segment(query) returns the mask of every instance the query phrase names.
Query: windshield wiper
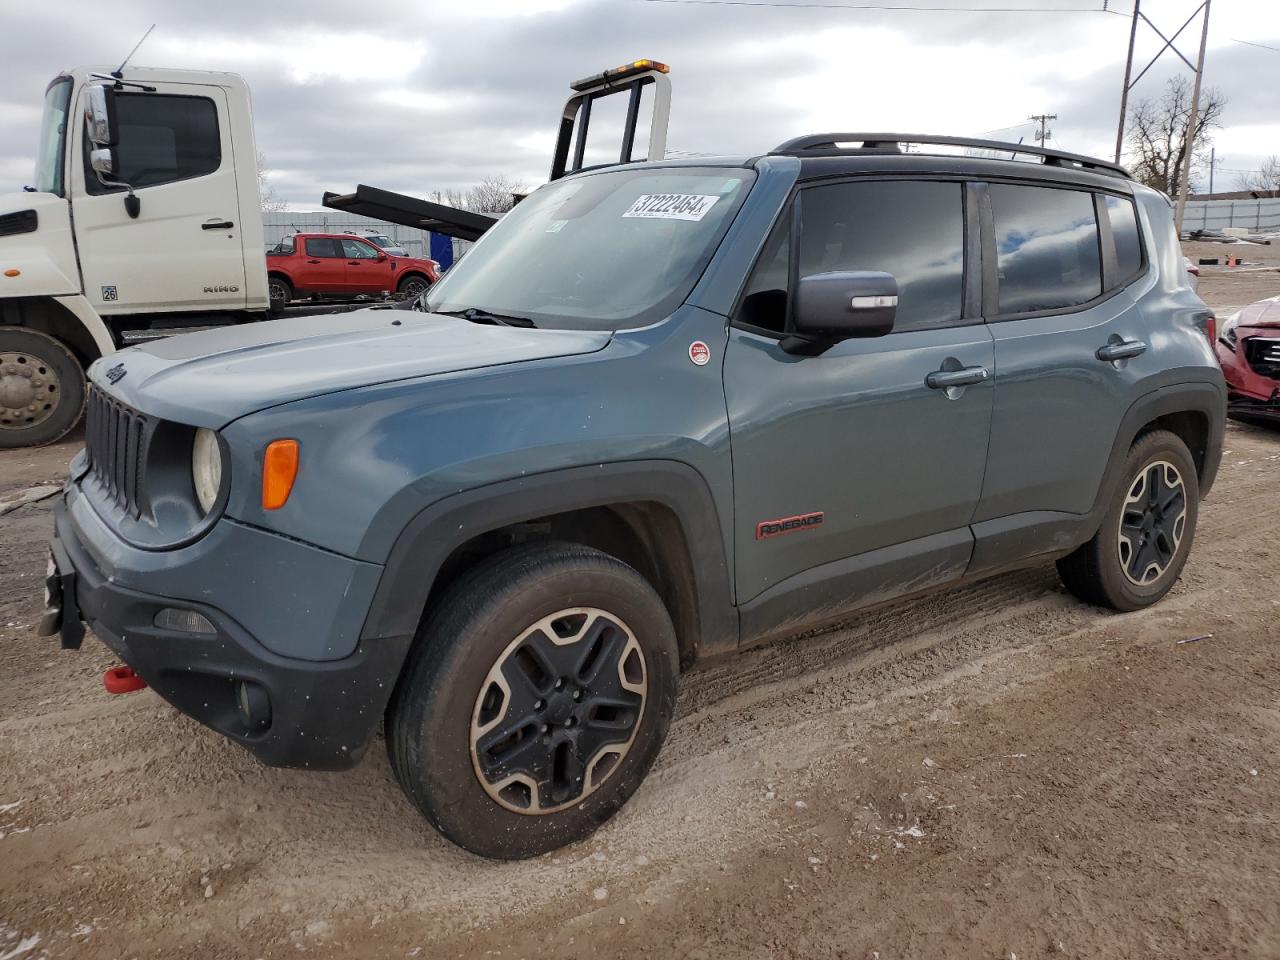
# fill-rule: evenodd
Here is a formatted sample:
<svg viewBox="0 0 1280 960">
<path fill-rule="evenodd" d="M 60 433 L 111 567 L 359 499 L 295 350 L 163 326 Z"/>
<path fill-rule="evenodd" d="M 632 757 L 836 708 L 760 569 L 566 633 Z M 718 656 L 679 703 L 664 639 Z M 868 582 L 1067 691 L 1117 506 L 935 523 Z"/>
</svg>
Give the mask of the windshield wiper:
<svg viewBox="0 0 1280 960">
<path fill-rule="evenodd" d="M 460 310 L 452 311 L 434 311 L 443 315 L 457 316 L 475 323 L 524 328 L 535 328 L 536 325 L 532 319 L 521 316 L 500 314 L 474 307 L 469 307 Z"/>
</svg>

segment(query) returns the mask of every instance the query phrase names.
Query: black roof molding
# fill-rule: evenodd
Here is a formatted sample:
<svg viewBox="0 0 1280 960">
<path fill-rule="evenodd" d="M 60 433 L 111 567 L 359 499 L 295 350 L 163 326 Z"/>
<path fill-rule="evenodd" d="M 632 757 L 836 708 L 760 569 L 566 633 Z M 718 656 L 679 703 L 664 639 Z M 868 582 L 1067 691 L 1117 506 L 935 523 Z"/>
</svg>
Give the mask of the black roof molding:
<svg viewBox="0 0 1280 960">
<path fill-rule="evenodd" d="M 1105 160 L 1032 145 L 959 137 L 902 133 L 839 132 L 811 134 L 789 140 L 771 150 L 769 154 L 802 157 L 833 156 L 881 155 L 903 154 L 905 144 L 950 146 L 1040 157 L 1044 165 L 1091 171 L 1125 179 L 1132 179 L 1131 174 L 1123 167 Z M 861 144 L 856 147 L 841 147 L 840 144 Z"/>
</svg>

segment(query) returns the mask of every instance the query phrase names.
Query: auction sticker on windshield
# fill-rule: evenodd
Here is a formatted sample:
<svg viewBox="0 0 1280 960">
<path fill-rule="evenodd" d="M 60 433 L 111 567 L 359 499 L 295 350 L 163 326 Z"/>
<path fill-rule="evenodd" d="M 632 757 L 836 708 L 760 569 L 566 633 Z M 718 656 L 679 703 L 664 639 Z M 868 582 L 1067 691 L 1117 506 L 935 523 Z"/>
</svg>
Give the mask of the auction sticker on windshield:
<svg viewBox="0 0 1280 960">
<path fill-rule="evenodd" d="M 629 209 L 621 215 L 625 218 L 649 218 L 700 221 L 719 198 L 715 196 L 680 194 L 646 194 L 638 197 Z"/>
</svg>

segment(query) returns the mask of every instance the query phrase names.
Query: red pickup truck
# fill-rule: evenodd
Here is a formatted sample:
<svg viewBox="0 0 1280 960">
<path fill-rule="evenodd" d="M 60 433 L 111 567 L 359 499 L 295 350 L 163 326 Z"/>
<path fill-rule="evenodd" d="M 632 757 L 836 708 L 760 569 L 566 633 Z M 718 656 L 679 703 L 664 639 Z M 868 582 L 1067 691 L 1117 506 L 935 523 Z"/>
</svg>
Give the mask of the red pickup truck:
<svg viewBox="0 0 1280 960">
<path fill-rule="evenodd" d="M 267 253 L 268 286 L 272 308 L 279 308 L 297 298 L 309 296 L 352 297 L 363 294 L 376 295 L 394 292 L 404 299 L 415 297 L 439 279 L 439 266 L 434 260 L 393 256 L 363 238 L 346 234 L 298 233 L 284 239 Z"/>
</svg>

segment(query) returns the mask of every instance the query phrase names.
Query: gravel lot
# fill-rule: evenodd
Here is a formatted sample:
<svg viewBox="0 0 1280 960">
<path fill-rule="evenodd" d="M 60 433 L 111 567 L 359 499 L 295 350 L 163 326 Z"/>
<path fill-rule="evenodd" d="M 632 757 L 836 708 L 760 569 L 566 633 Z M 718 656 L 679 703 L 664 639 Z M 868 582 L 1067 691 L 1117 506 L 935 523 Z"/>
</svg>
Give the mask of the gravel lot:
<svg viewBox="0 0 1280 960">
<path fill-rule="evenodd" d="M 35 636 L 51 502 L 26 505 L 0 518 L 0 960 L 52 957 L 750 957 L 1280 957 L 1280 645 L 1280 432 L 1231 425 L 1220 480 L 1203 508 L 1193 556 L 1176 590 L 1153 610 L 1109 615 L 1069 598 L 1047 566 L 867 614 L 828 631 L 699 668 L 685 678 L 679 716 L 654 773 L 621 815 L 590 840 L 537 861 L 502 865 L 474 859 L 443 842 L 410 809 L 376 747 L 355 771 L 338 775 L 271 770 L 147 693 L 111 698 L 99 681 L 112 656 L 92 638 L 74 654 Z M 0 495 L 61 476 L 78 443 L 0 454 Z M 1200 292 L 1217 308 L 1280 292 L 1280 273 L 1207 273 Z"/>
</svg>

